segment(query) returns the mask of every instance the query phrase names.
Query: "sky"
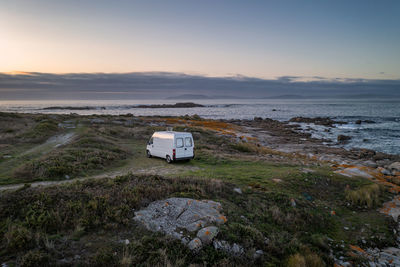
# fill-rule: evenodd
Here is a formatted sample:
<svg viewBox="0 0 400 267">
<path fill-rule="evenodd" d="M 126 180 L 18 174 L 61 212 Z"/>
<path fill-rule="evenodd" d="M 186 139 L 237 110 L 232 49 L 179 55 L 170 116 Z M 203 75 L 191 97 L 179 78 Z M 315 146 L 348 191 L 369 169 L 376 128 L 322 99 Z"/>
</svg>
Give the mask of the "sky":
<svg viewBox="0 0 400 267">
<path fill-rule="evenodd" d="M 396 80 L 400 78 L 400 1 L 349 1 L 285 1 L 239 1 L 181 0 L 105 1 L 99 0 L 89 1 L 0 0 L 0 72 L 10 73 L 25 72 L 58 73 L 121 73 L 144 72 L 170 72 L 211 77 L 245 76 L 267 79 L 276 79 L 283 76 L 295 76 L 310 80 L 316 77 L 349 79 Z"/>
</svg>

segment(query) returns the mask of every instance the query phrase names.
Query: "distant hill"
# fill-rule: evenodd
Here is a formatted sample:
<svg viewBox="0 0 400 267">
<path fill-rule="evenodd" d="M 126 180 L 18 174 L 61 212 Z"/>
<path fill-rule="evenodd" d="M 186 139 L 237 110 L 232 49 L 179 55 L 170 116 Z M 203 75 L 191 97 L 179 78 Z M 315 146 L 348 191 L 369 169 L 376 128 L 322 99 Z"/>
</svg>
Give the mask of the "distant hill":
<svg viewBox="0 0 400 267">
<path fill-rule="evenodd" d="M 286 95 L 279 95 L 275 96 L 263 97 L 263 99 L 295 99 L 308 98 L 310 97 L 306 97 L 301 95 L 294 95 L 288 94 Z"/>
</svg>

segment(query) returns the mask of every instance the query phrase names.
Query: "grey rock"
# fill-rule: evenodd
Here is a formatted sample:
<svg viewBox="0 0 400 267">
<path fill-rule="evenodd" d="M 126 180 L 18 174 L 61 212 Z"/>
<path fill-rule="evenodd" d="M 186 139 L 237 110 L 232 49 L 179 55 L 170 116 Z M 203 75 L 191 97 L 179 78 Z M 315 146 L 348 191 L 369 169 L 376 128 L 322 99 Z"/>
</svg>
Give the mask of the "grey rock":
<svg viewBox="0 0 400 267">
<path fill-rule="evenodd" d="M 385 168 L 382 168 L 380 171 L 381 173 L 387 176 L 391 176 L 392 175 L 391 171 Z"/>
<path fill-rule="evenodd" d="M 253 259 L 258 259 L 259 258 L 264 254 L 263 250 L 256 250 L 254 254 L 253 255 Z"/>
<path fill-rule="evenodd" d="M 231 248 L 231 250 L 232 254 L 236 256 L 240 256 L 244 254 L 244 248 L 241 246 L 235 243 L 234 243 Z"/>
<path fill-rule="evenodd" d="M 199 238 L 195 238 L 189 242 L 188 245 L 189 249 L 194 250 L 192 251 L 197 251 L 201 249 L 202 247 L 202 243 L 200 239 Z"/>
<path fill-rule="evenodd" d="M 233 191 L 239 194 L 242 194 L 242 192 L 241 188 L 234 188 Z"/>
<path fill-rule="evenodd" d="M 378 166 L 376 162 L 369 160 L 367 161 L 366 162 L 365 160 L 364 165 L 369 167 L 376 168 Z"/>
<path fill-rule="evenodd" d="M 400 162 L 395 162 L 391 164 L 388 166 L 388 170 L 389 169 L 392 171 L 400 172 Z"/>
<path fill-rule="evenodd" d="M 202 201 L 186 198 L 171 198 L 164 200 L 156 201 L 152 203 L 146 208 L 135 212 L 134 220 L 144 225 L 149 230 L 162 232 L 175 238 L 182 239 L 182 234 L 178 233 L 176 229 L 185 229 L 190 232 L 196 231 L 200 228 L 215 223 L 223 223 L 227 221 L 226 217 L 221 214 L 220 211 L 222 207 L 220 203 L 209 200 L 200 200 Z"/>
<path fill-rule="evenodd" d="M 90 120 L 90 123 L 94 124 L 98 124 L 105 123 L 105 120 L 96 118 L 97 119 L 94 119 Z"/>
<path fill-rule="evenodd" d="M 231 255 L 238 257 L 243 255 L 244 253 L 244 248 L 238 244 L 235 243 L 232 245 L 225 241 L 214 240 L 213 245 L 216 250 L 221 250 Z"/>
<path fill-rule="evenodd" d="M 221 250 L 227 252 L 229 252 L 231 247 L 229 243 L 227 241 L 221 240 L 223 241 L 218 240 L 214 240 L 213 243 L 214 248 L 217 250 Z"/>
<path fill-rule="evenodd" d="M 219 231 L 220 230 L 216 227 L 214 226 L 210 226 L 208 227 L 202 228 L 202 229 L 198 231 L 197 236 L 201 240 L 204 245 L 209 244 L 212 242 L 212 241 L 217 235 Z"/>
<path fill-rule="evenodd" d="M 186 245 L 189 243 L 190 239 L 186 237 L 183 237 L 181 240 L 182 243 Z"/>
</svg>

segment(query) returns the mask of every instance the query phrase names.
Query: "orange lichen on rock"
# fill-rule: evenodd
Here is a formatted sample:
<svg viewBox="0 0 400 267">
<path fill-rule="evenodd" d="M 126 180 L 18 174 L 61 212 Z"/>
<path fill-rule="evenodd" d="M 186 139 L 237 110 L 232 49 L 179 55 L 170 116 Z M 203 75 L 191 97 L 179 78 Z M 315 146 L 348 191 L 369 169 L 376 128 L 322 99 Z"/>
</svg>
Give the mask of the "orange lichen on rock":
<svg viewBox="0 0 400 267">
<path fill-rule="evenodd" d="M 188 126 L 205 128 L 206 129 L 215 131 L 221 133 L 221 134 L 232 135 L 236 136 L 236 131 L 237 133 L 240 127 L 232 124 L 215 120 L 188 120 L 176 118 L 160 118 L 155 120 L 159 121 L 163 121 L 169 124 L 187 125 Z"/>
<path fill-rule="evenodd" d="M 368 255 L 368 253 L 364 250 L 358 246 L 353 245 L 349 245 L 350 249 L 353 249 L 351 250 L 356 251 L 362 254 L 364 254 Z"/>
<path fill-rule="evenodd" d="M 399 193 L 400 191 L 400 186 L 393 183 L 388 180 L 393 179 L 393 177 L 389 177 L 381 173 L 381 172 L 374 168 L 365 166 L 359 166 L 353 165 L 343 164 L 335 167 L 337 169 L 336 172 L 337 173 L 344 175 L 351 176 L 357 176 L 357 172 L 351 172 L 354 171 L 359 171 L 360 176 L 364 177 L 372 181 L 389 187 L 389 191 L 393 193 Z"/>
<path fill-rule="evenodd" d="M 225 216 L 221 215 L 220 218 L 222 220 L 225 222 L 227 221 L 227 218 Z"/>
</svg>

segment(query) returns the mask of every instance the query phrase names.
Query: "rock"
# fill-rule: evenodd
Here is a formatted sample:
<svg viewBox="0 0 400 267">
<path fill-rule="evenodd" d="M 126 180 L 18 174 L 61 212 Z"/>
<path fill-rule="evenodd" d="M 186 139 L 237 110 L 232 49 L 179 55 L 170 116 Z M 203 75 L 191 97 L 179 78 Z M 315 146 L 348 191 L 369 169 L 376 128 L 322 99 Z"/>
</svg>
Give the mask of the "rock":
<svg viewBox="0 0 400 267">
<path fill-rule="evenodd" d="M 296 207 L 296 201 L 292 198 L 291 200 L 290 198 L 290 203 L 292 207 Z"/>
<path fill-rule="evenodd" d="M 69 175 L 65 175 L 65 179 L 70 179 L 70 176 Z"/>
<path fill-rule="evenodd" d="M 234 188 L 233 191 L 239 194 L 242 194 L 242 192 L 241 188 Z"/>
<path fill-rule="evenodd" d="M 337 141 L 343 143 L 348 141 L 352 139 L 351 138 L 350 136 L 342 135 L 338 135 L 337 137 Z"/>
<path fill-rule="evenodd" d="M 363 122 L 360 120 L 358 120 L 354 123 L 357 124 L 361 124 Z"/>
<path fill-rule="evenodd" d="M 105 120 L 96 118 L 97 119 L 93 119 L 89 122 L 93 124 L 98 124 L 105 123 Z"/>
<path fill-rule="evenodd" d="M 231 248 L 231 254 L 235 256 L 240 256 L 244 254 L 244 248 L 241 246 L 235 243 L 234 243 Z"/>
<path fill-rule="evenodd" d="M 385 168 L 380 167 L 379 166 L 378 171 L 380 171 L 380 173 L 384 174 L 382 175 L 390 176 L 392 175 L 391 171 Z"/>
<path fill-rule="evenodd" d="M 358 177 L 369 178 L 369 179 L 374 177 L 370 174 L 362 170 L 357 167 L 350 167 L 341 170 L 337 170 L 333 172 L 349 177 Z"/>
<path fill-rule="evenodd" d="M 261 121 L 264 120 L 260 117 L 254 117 L 254 121 Z"/>
<path fill-rule="evenodd" d="M 215 240 L 214 239 L 213 244 L 214 248 L 217 250 L 222 250 L 226 252 L 229 252 L 231 246 L 230 245 L 227 241 L 221 240 L 223 241 Z"/>
<path fill-rule="evenodd" d="M 202 243 L 200 239 L 199 238 L 195 238 L 189 242 L 188 245 L 189 249 L 194 250 L 192 251 L 197 251 L 201 249 L 202 247 Z"/>
<path fill-rule="evenodd" d="M 388 166 L 388 169 L 392 171 L 393 173 L 393 171 L 400 172 L 400 162 L 395 162 L 391 164 Z"/>
<path fill-rule="evenodd" d="M 219 231 L 220 230 L 216 227 L 214 226 L 211 226 L 203 228 L 202 229 L 198 231 L 197 236 L 202 242 L 205 245 L 210 244 L 212 241 L 217 235 Z"/>
<path fill-rule="evenodd" d="M 371 160 L 370 160 L 363 162 L 363 165 L 370 167 L 375 168 L 377 167 L 377 163 Z"/>
<path fill-rule="evenodd" d="M 130 243 L 131 242 L 127 239 L 125 239 L 124 242 L 125 245 L 129 245 Z"/>
<path fill-rule="evenodd" d="M 236 256 L 238 257 L 243 255 L 244 253 L 244 248 L 238 244 L 235 243 L 232 245 L 225 241 L 214 240 L 213 243 L 214 248 L 217 250 L 221 250 L 231 255 Z"/>
<path fill-rule="evenodd" d="M 346 122 L 340 121 L 335 121 L 331 119 L 328 117 L 318 117 L 314 118 L 298 117 L 294 117 L 289 120 L 289 122 L 309 123 L 313 123 L 316 125 L 321 125 L 331 127 L 335 127 L 334 124 L 347 124 Z"/>
<path fill-rule="evenodd" d="M 348 231 L 349 229 L 349 227 L 343 227 L 344 230 Z"/>
<path fill-rule="evenodd" d="M 258 259 L 264 254 L 263 250 L 256 250 L 254 254 L 253 255 L 253 259 Z"/>
<path fill-rule="evenodd" d="M 185 245 L 187 245 L 190 241 L 190 239 L 186 237 L 183 237 L 181 240 L 181 242 Z"/>
<path fill-rule="evenodd" d="M 221 214 L 220 211 L 222 207 L 220 203 L 209 200 L 201 200 L 203 201 L 187 198 L 169 198 L 169 199 L 152 202 L 148 207 L 139 211 L 135 212 L 134 220 L 144 225 L 149 230 L 162 232 L 175 238 L 180 239 L 182 238 L 182 234 L 178 233 L 176 229 L 185 229 L 190 232 L 196 231 L 200 228 L 215 223 L 219 224 L 227 221 L 226 217 Z"/>
</svg>

